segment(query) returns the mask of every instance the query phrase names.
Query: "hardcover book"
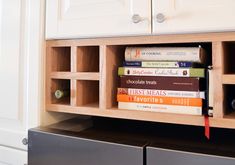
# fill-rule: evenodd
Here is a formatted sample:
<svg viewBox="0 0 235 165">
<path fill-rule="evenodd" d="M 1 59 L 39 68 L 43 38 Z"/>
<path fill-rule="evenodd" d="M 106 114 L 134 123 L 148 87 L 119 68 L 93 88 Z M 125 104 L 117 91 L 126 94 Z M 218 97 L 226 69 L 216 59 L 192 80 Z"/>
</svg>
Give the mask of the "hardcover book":
<svg viewBox="0 0 235 165">
<path fill-rule="evenodd" d="M 140 76 L 156 76 L 173 77 L 199 77 L 204 78 L 205 76 L 205 69 L 203 68 L 147 68 L 129 67 L 119 67 L 118 70 L 118 75 L 123 75 Z"/>
<path fill-rule="evenodd" d="M 168 97 L 152 96 L 148 96 L 130 95 L 126 95 L 118 94 L 117 97 L 117 101 L 120 102 L 132 102 L 139 103 L 156 104 L 174 105 L 191 106 L 195 106 L 202 107 L 203 105 L 203 100 L 200 98 L 186 98 L 172 97 Z"/>
<path fill-rule="evenodd" d="M 125 51 L 125 60 L 128 61 L 189 61 L 193 62 L 206 63 L 207 59 L 206 54 L 204 49 L 200 47 L 127 47 Z"/>
<path fill-rule="evenodd" d="M 170 97 L 178 97 L 195 98 L 200 98 L 205 99 L 205 92 L 203 91 L 181 91 L 167 90 L 163 90 L 145 89 L 127 88 L 118 88 L 117 93 L 117 94 L 132 95 L 136 95 L 153 96 Z"/>
<path fill-rule="evenodd" d="M 148 111 L 156 112 L 171 113 L 181 114 L 194 115 L 202 115 L 202 107 L 192 106 L 179 106 L 173 105 L 155 104 L 147 104 L 143 103 L 125 102 L 118 102 L 118 107 L 119 109 L 130 110 Z"/>
<path fill-rule="evenodd" d="M 204 78 L 194 78 L 174 77 L 169 77 L 151 76 L 120 76 L 120 87 L 123 88 L 129 88 L 146 89 L 165 90 L 187 91 L 204 91 L 206 88 L 206 83 Z"/>
</svg>

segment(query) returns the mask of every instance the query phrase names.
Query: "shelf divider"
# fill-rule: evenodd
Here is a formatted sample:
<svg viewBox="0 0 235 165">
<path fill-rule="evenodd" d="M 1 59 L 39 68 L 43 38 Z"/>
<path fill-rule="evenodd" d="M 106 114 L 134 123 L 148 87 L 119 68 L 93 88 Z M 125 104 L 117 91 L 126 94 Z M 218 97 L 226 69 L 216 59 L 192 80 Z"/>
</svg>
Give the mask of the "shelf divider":
<svg viewBox="0 0 235 165">
<path fill-rule="evenodd" d="M 224 57 L 223 50 L 223 43 L 221 42 L 212 42 L 212 54 L 213 72 L 213 88 L 214 86 L 213 95 L 213 117 L 216 118 L 223 118 L 224 114 L 223 99 L 224 99 L 223 92 L 222 80 L 223 66 L 223 55 Z"/>
<path fill-rule="evenodd" d="M 77 93 L 76 95 L 77 87 L 77 81 L 75 80 L 71 80 L 71 81 L 70 84 L 71 82 L 70 88 L 71 86 L 70 92 L 71 101 L 70 99 L 71 102 L 71 106 L 76 106 L 77 104 Z"/>
<path fill-rule="evenodd" d="M 72 46 L 71 49 L 71 72 L 77 72 L 77 47 L 76 46 Z"/>
<path fill-rule="evenodd" d="M 234 84 L 235 86 L 235 74 L 225 74 L 222 76 L 223 84 Z"/>
<path fill-rule="evenodd" d="M 46 47 L 46 60 L 45 58 L 46 62 L 45 60 L 46 63 L 45 68 L 46 72 L 45 77 L 46 81 L 45 88 L 46 91 L 45 92 L 46 96 L 44 97 L 46 98 L 45 102 L 46 104 L 50 104 L 52 103 L 51 96 L 51 85 L 52 81 L 50 77 L 50 74 L 52 70 L 51 67 L 51 60 L 52 48 L 50 47 Z"/>
<path fill-rule="evenodd" d="M 77 104 L 77 93 L 76 95 L 77 87 L 77 81 L 73 79 L 71 79 L 71 85 L 70 85 L 71 87 L 70 92 L 71 102 L 71 106 L 76 106 Z M 72 46 L 71 49 L 71 72 L 74 73 L 77 71 L 77 48 L 76 46 Z M 61 76 L 61 75 L 65 77 L 66 77 L 66 73 L 62 74 L 57 75 L 57 76 Z M 57 73 L 52 73 L 52 75 L 54 74 L 55 77 L 56 75 L 56 74 Z M 72 78 L 71 76 L 70 78 Z"/>
<path fill-rule="evenodd" d="M 108 89 L 109 84 L 107 84 L 107 60 L 106 62 L 107 56 L 106 49 L 106 45 L 100 45 L 99 50 L 99 58 L 100 56 L 99 63 L 100 77 L 99 92 L 100 90 L 99 96 L 100 100 L 99 101 L 100 109 L 102 110 L 106 108 L 107 106 L 107 93 L 106 93 Z"/>
<path fill-rule="evenodd" d="M 99 107 L 89 105 L 73 107 L 74 106 L 47 104 L 46 107 L 48 111 L 58 112 L 71 113 L 73 114 L 88 115 L 106 117 L 116 118 L 127 119 L 135 120 L 148 121 L 154 122 L 180 124 L 187 125 L 204 126 L 204 116 L 190 115 L 175 114 L 167 113 L 154 112 L 140 111 L 120 110 L 116 108 L 100 110 Z M 234 118 L 210 118 L 210 127 L 230 128 L 235 129 L 235 122 Z"/>
<path fill-rule="evenodd" d="M 50 74 L 50 78 L 57 79 L 68 79 L 83 80 L 91 80 L 98 81 L 100 79 L 99 76 L 99 72 L 78 72 L 74 73 L 70 72 L 51 72 Z"/>
</svg>

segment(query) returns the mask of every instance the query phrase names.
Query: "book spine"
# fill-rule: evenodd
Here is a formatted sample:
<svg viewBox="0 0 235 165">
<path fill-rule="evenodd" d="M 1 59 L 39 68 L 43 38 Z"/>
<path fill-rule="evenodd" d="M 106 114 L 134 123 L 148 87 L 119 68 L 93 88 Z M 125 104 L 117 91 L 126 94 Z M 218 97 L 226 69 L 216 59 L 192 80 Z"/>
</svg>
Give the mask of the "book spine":
<svg viewBox="0 0 235 165">
<path fill-rule="evenodd" d="M 177 106 L 173 105 L 155 104 L 144 104 L 140 103 L 126 102 L 118 102 L 118 107 L 119 109 L 132 110 L 149 111 L 155 112 L 172 113 L 180 114 L 195 115 L 202 115 L 202 107 L 188 106 Z"/>
<path fill-rule="evenodd" d="M 136 95 L 153 96 L 169 97 L 173 97 L 192 98 L 200 98 L 205 99 L 205 92 L 195 91 L 189 92 L 191 91 L 182 91 L 164 90 L 158 90 L 144 89 L 126 88 L 118 88 L 117 93 L 117 94 L 132 95 Z"/>
<path fill-rule="evenodd" d="M 214 87 L 213 74 L 213 70 L 208 70 L 209 74 L 208 72 L 209 75 L 208 80 L 209 81 L 208 88 L 209 88 L 208 91 L 209 92 L 208 95 L 208 105 L 209 107 L 213 107 L 214 103 L 214 90 L 213 92 Z"/>
<path fill-rule="evenodd" d="M 123 64 L 123 66 L 134 67 L 141 67 L 142 66 L 142 62 L 138 61 L 124 61 Z"/>
<path fill-rule="evenodd" d="M 187 61 L 198 62 L 202 62 L 200 51 L 203 48 L 199 47 L 153 47 L 127 47 L 125 51 L 125 60 L 128 61 Z"/>
<path fill-rule="evenodd" d="M 147 89 L 164 90 L 189 91 L 198 91 L 205 90 L 205 79 L 194 78 L 174 77 L 163 77 L 145 76 L 121 76 L 120 79 L 120 87 L 123 88 L 128 88 Z"/>
<path fill-rule="evenodd" d="M 166 97 L 152 96 L 148 96 L 128 95 L 118 94 L 117 97 L 117 101 L 120 102 L 131 102 L 140 103 L 155 104 L 159 104 L 174 105 L 191 106 L 195 106 L 202 107 L 203 103 L 201 98 L 186 98 L 170 97 Z"/>
<path fill-rule="evenodd" d="M 166 68 L 145 68 L 127 67 L 119 67 L 118 70 L 118 75 L 123 75 L 140 76 L 153 76 L 176 77 L 200 77 L 204 78 L 205 76 L 205 69 L 203 68 Z"/>
<path fill-rule="evenodd" d="M 145 61 L 141 62 L 141 67 L 152 68 L 179 68 L 181 67 L 186 68 L 190 68 L 194 66 L 194 63 L 192 62 L 178 62 L 162 61 L 155 61 L 149 62 L 151 61 L 146 62 L 148 61 Z"/>
</svg>

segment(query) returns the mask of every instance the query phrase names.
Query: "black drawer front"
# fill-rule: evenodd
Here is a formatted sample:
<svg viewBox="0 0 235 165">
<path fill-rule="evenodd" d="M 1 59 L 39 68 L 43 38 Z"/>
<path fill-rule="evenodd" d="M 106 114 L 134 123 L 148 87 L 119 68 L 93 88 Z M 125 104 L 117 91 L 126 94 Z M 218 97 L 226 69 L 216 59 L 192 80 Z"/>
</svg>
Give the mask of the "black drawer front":
<svg viewBox="0 0 235 165">
<path fill-rule="evenodd" d="M 215 156 L 209 155 L 201 154 L 186 152 L 179 151 L 173 150 L 163 149 L 159 148 L 147 147 L 146 151 L 147 153 L 147 165 L 235 165 L 235 159 L 226 157 Z"/>
<path fill-rule="evenodd" d="M 87 139 L 67 136 L 42 132 L 29 131 L 29 146 L 28 150 L 29 156 L 28 161 L 29 165 L 143 165 L 143 157 L 144 151 L 143 147 L 139 146 L 124 145 L 120 144 Z"/>
</svg>

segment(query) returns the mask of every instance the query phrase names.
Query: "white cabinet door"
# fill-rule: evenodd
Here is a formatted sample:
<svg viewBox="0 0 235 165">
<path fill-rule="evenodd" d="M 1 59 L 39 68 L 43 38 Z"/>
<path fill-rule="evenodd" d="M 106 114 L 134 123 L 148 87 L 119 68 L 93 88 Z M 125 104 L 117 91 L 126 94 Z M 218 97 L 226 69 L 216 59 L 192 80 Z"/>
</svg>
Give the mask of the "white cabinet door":
<svg viewBox="0 0 235 165">
<path fill-rule="evenodd" d="M 31 2 L 31 0 L 0 0 L 0 146 L 5 146 L 0 148 L 0 164 L 23 165 L 22 161 L 27 164 L 27 145 L 22 144 L 22 140 L 27 137 L 27 131 L 29 127 L 36 127 L 39 123 L 39 110 L 40 106 L 39 87 L 39 81 L 40 41 L 41 33 L 40 22 L 41 18 L 40 13 L 41 0 L 35 0 Z"/>
<path fill-rule="evenodd" d="M 21 0 L 16 0 L 6 1 L 2 0 L 0 5 L 1 9 L 1 15 L 0 19 L 1 23 L 0 40 L 0 77 L 0 92 L 1 90 L 0 99 L 0 144 L 5 146 L 9 146 L 18 148 L 23 149 L 27 149 L 22 143 L 22 139 L 26 137 L 26 122 L 25 104 L 24 100 L 26 99 L 26 74 L 24 65 L 26 61 L 24 56 L 22 32 L 21 29 L 22 25 L 21 20 L 22 13 L 21 8 Z"/>
<path fill-rule="evenodd" d="M 6 147 L 4 147 L 0 146 L 0 165 L 23 165 L 27 164 L 27 152 L 25 151 L 18 150 Z"/>
<path fill-rule="evenodd" d="M 157 34 L 176 33 L 201 32 L 226 31 L 235 31 L 235 16 L 234 12 L 235 6 L 235 0 L 153 0 L 152 6 L 153 16 L 152 14 L 153 29 L 153 33 Z"/>
<path fill-rule="evenodd" d="M 151 34 L 151 0 L 47 0 L 46 7 L 46 39 L 61 38 L 72 38 L 104 36 L 129 35 L 134 35 Z"/>
</svg>

